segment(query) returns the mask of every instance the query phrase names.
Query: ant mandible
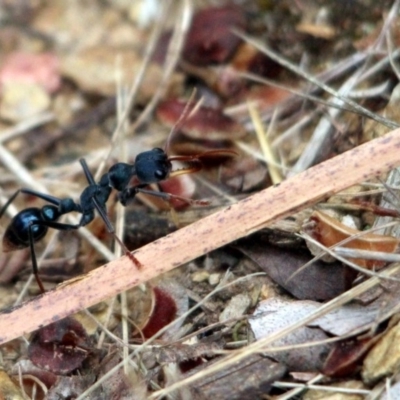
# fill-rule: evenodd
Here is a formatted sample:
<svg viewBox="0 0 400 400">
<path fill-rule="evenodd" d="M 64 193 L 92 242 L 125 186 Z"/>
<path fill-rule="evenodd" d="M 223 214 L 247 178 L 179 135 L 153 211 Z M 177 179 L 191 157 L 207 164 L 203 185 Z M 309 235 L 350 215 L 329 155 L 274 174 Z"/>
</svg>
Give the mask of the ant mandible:
<svg viewBox="0 0 400 400">
<path fill-rule="evenodd" d="M 168 157 L 165 151 L 159 148 L 155 148 L 138 154 L 134 164 L 116 163 L 101 177 L 100 181 L 96 183 L 84 159 L 79 159 L 89 185 L 83 190 L 78 203 L 69 198 L 59 198 L 29 189 L 23 188 L 14 193 L 0 211 L 0 219 L 19 193 L 25 193 L 42 199 L 50 203 L 40 208 L 33 207 L 22 210 L 12 218 L 3 236 L 3 252 L 9 252 L 29 247 L 31 252 L 33 274 L 42 293 L 46 292 L 39 276 L 34 243 L 40 241 L 46 234 L 49 227 L 60 231 L 75 230 L 87 225 L 95 218 L 95 209 L 103 220 L 108 231 L 119 244 L 129 258 L 140 268 L 141 264 L 137 259 L 126 247 L 120 238 L 115 234 L 115 230 L 107 215 L 106 204 L 113 188 L 118 191 L 119 201 L 124 205 L 139 192 L 163 198 L 165 200 L 178 199 L 189 204 L 208 204 L 207 201 L 189 199 L 168 193 L 145 189 L 148 185 L 160 182 L 170 177 L 182 174 L 197 172 L 202 168 L 201 158 L 217 156 L 232 156 L 237 154 L 231 150 L 211 150 L 195 156 L 176 156 Z M 77 212 L 82 215 L 78 224 L 70 224 L 56 222 L 60 217 L 71 212 Z M 172 171 L 172 161 L 180 161 L 188 163 L 190 167 Z M 138 181 L 137 185 L 129 186 L 130 181 L 135 177 Z"/>
</svg>

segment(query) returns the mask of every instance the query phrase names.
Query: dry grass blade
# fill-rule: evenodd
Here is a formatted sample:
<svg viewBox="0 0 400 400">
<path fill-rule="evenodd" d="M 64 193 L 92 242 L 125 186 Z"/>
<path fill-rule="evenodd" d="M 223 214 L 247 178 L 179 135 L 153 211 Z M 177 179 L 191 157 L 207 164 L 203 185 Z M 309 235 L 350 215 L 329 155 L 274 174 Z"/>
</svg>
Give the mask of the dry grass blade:
<svg viewBox="0 0 400 400">
<path fill-rule="evenodd" d="M 393 129 L 398 127 L 398 124 L 372 112 L 356 103 L 347 97 L 336 91 L 313 76 L 285 59 L 258 41 L 249 36 L 235 30 L 235 34 L 237 35 L 245 41 L 251 44 L 263 53 L 284 67 L 302 77 L 311 83 L 317 86 L 354 109 L 375 121 L 380 123 L 389 128 Z"/>
<path fill-rule="evenodd" d="M 141 248 L 134 254 L 143 264 L 143 269 L 137 270 L 128 258 L 124 257 L 111 262 L 72 282 L 68 282 L 57 289 L 0 316 L 0 326 L 7 327 L 1 331 L 0 344 L 6 342 L 66 316 L 81 309 L 88 307 L 129 288 L 137 285 L 235 240 L 250 234 L 278 219 L 289 215 L 295 212 L 356 183 L 376 176 L 396 167 L 400 162 L 399 150 L 400 146 L 400 128 L 388 134 L 329 160 L 285 181 L 277 186 L 269 188 L 163 238 Z"/>
</svg>

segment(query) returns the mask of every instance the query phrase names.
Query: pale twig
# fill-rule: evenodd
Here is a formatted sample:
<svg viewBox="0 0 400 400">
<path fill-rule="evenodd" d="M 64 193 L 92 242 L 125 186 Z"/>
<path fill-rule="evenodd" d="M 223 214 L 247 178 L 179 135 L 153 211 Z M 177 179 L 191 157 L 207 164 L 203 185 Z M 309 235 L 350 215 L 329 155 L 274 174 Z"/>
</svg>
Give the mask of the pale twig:
<svg viewBox="0 0 400 400">
<path fill-rule="evenodd" d="M 144 265 L 139 271 L 128 257 L 123 257 L 93 271 L 56 290 L 47 293 L 25 304 L 11 313 L 0 315 L 0 326 L 7 326 L 7 330 L 0 332 L 0 344 L 52 322 L 64 317 L 83 308 L 88 307 L 114 295 L 146 281 L 224 245 L 254 232 L 286 216 L 290 215 L 354 184 L 385 172 L 400 164 L 400 128 L 347 152 L 330 159 L 292 178 L 288 179 L 277 186 L 271 187 L 179 230 L 138 250 L 135 255 Z"/>
<path fill-rule="evenodd" d="M 278 396 L 276 400 L 288 400 L 292 398 L 297 396 L 305 390 L 302 388 L 293 388 L 293 389 L 279 396 Z M 310 385 L 320 381 L 324 378 L 324 375 L 320 374 L 318 374 L 318 375 L 309 380 L 306 384 L 306 385 Z"/>
<path fill-rule="evenodd" d="M 124 119 L 124 110 L 127 110 L 129 105 L 128 103 L 130 99 L 133 106 L 134 102 L 132 100 L 134 96 L 129 99 L 125 96 L 124 78 L 119 68 L 117 70 L 117 117 L 118 125 L 121 126 L 120 134 L 114 136 L 116 145 L 118 150 L 118 157 L 120 161 L 126 163 L 128 160 L 127 148 L 123 144 L 127 138 L 128 121 Z M 127 376 L 129 373 L 129 366 L 128 359 L 129 353 L 127 345 L 129 344 L 129 334 L 128 317 L 129 313 L 127 295 L 125 291 L 120 294 L 120 300 L 122 323 L 122 341 L 124 344 L 123 351 L 123 360 L 124 372 Z M 124 238 L 125 224 L 125 208 L 118 201 L 117 210 L 115 232 L 118 238 Z M 116 246 L 114 250 L 115 258 L 119 257 L 123 254 L 123 250 L 120 246 Z"/>
</svg>

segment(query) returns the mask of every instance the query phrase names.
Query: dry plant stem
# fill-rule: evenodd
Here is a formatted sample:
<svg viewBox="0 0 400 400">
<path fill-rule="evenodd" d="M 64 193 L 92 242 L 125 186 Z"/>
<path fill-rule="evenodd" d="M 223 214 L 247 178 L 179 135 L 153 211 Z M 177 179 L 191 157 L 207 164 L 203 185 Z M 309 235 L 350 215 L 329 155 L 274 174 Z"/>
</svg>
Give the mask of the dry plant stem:
<svg viewBox="0 0 400 400">
<path fill-rule="evenodd" d="M 342 95 L 313 76 L 307 73 L 282 57 L 258 41 L 249 36 L 235 30 L 234 33 L 248 43 L 252 45 L 269 57 L 284 67 L 297 74 L 333 96 L 341 100 L 348 105 L 368 117 L 392 129 L 400 127 L 398 124 L 372 112 L 356 103 L 350 99 Z"/>
<path fill-rule="evenodd" d="M 276 400 L 288 400 L 293 398 L 297 396 L 305 390 L 302 388 L 295 388 L 279 396 L 278 396 Z M 307 386 L 319 382 L 325 377 L 321 374 L 319 374 L 313 378 L 306 383 Z"/>
<path fill-rule="evenodd" d="M 15 125 L 11 128 L 2 130 L 0 132 L 0 142 L 3 143 L 9 140 L 14 139 L 19 136 L 27 133 L 31 130 L 37 127 L 45 124 L 54 120 L 55 118 L 54 113 L 50 112 L 46 112 L 33 117 L 23 121 Z"/>
<path fill-rule="evenodd" d="M 107 154 L 102 160 L 95 174 L 95 180 L 98 181 L 101 177 L 106 166 L 106 164 L 112 153 L 116 143 L 119 139 L 122 128 L 126 129 L 124 125 L 128 119 L 128 116 L 134 106 L 139 89 L 144 77 L 152 56 L 155 47 L 162 31 L 163 23 L 155 23 L 147 45 L 142 63 L 140 69 L 135 72 L 135 78 L 129 90 L 126 103 L 121 111 L 119 110 L 120 115 L 119 117 L 111 139 L 111 145 Z"/>
<path fill-rule="evenodd" d="M 139 270 L 133 266 L 131 260 L 126 256 L 111 262 L 68 284 L 68 282 L 60 287 L 37 298 L 8 313 L 0 315 L 0 344 L 67 316 L 81 309 L 86 308 L 192 260 L 226 244 L 252 233 L 283 217 L 290 215 L 356 183 L 372 178 L 400 165 L 400 129 L 396 129 L 385 136 L 374 140 L 329 160 L 285 181 L 279 185 L 266 189 L 223 210 L 143 247 L 134 254 L 144 266 Z"/>
<path fill-rule="evenodd" d="M 311 389 L 318 390 L 322 390 L 322 391 L 339 393 L 352 394 L 368 395 L 370 392 L 370 390 L 360 389 L 354 389 L 337 386 L 330 387 L 321 385 L 303 384 L 287 382 L 275 382 L 272 386 L 285 389 L 288 388 L 299 388 L 303 390 Z"/>
<path fill-rule="evenodd" d="M 336 120 L 342 112 L 338 109 L 330 109 L 326 111 L 328 115 L 321 118 L 314 130 L 304 150 L 294 166 L 293 167 L 289 175 L 293 175 L 305 170 L 317 160 L 318 156 L 328 144 L 331 139 L 333 131 L 332 121 Z M 357 85 L 359 76 L 359 71 L 356 71 L 342 86 L 338 91 L 338 94 L 342 96 L 348 96 L 349 91 L 351 90 Z M 336 97 L 329 100 L 339 106 L 343 106 L 343 101 Z"/>
<path fill-rule="evenodd" d="M 279 164 L 272 149 L 267 136 L 267 132 L 265 132 L 259 113 L 255 105 L 249 102 L 248 105 L 249 111 L 259 143 L 264 155 L 264 160 L 268 167 L 269 174 L 273 183 L 275 184 L 279 183 L 283 180 L 280 171 L 280 169 L 277 165 Z M 270 125 L 269 130 L 274 125 L 275 119 L 273 118 Z"/>
<path fill-rule="evenodd" d="M 168 49 L 167 56 L 164 65 L 164 72 L 160 83 L 157 90 L 139 117 L 134 123 L 131 130 L 136 130 L 148 117 L 154 109 L 166 91 L 168 82 L 178 63 L 180 55 L 184 45 L 184 40 L 189 29 L 193 13 L 193 5 L 191 0 L 181 0 L 182 7 L 179 25 L 175 27 Z"/>
</svg>

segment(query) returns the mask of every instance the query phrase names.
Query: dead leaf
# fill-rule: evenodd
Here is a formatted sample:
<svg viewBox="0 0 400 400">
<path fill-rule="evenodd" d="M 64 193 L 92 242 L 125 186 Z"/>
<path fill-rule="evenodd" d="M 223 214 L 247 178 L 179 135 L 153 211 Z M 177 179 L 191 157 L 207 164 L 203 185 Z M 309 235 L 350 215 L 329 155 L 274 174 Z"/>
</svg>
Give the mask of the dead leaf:
<svg viewBox="0 0 400 400">
<path fill-rule="evenodd" d="M 25 396 L 23 394 L 21 390 L 9 376 L 5 371 L 0 370 L 0 398 L 6 400 L 6 399 L 19 400 L 25 400 Z"/>
<path fill-rule="evenodd" d="M 230 5 L 221 7 L 208 7 L 199 11 L 194 15 L 190 29 L 186 38 L 186 42 L 183 52 L 183 58 L 190 63 L 197 65 L 206 65 L 226 62 L 233 54 L 242 40 L 232 32 L 233 28 L 244 30 L 247 24 L 245 14 L 241 8 Z"/>
<path fill-rule="evenodd" d="M 191 386 L 191 390 L 195 399 L 200 400 L 216 399 L 227 400 L 257 399 L 268 394 L 272 387 L 272 383 L 284 376 L 286 369 L 284 366 L 258 354 L 253 354 L 232 366 L 223 369 L 211 375 L 199 380 Z M 201 365 L 183 376 L 185 377 L 189 376 L 206 368 L 214 363 L 210 362 Z"/>
<path fill-rule="evenodd" d="M 89 340 L 87 335 L 81 324 L 77 321 L 70 317 L 47 326 L 34 333 L 28 348 L 28 354 L 29 358 L 35 365 L 48 370 L 56 374 L 66 374 L 80 367 L 82 363 L 89 355 Z"/>
<path fill-rule="evenodd" d="M 346 270 L 338 263 L 328 265 L 320 261 L 316 261 L 294 276 L 294 274 L 310 260 L 310 257 L 305 250 L 294 250 L 286 248 L 281 248 L 262 243 L 258 240 L 248 239 L 240 241 L 237 247 L 252 260 L 276 282 L 298 299 L 321 300 L 329 300 L 339 295 L 349 288 L 351 282 L 348 282 Z"/>
<path fill-rule="evenodd" d="M 400 325 L 399 323 L 393 327 L 382 337 L 365 358 L 362 370 L 362 377 L 365 383 L 369 385 L 384 377 L 392 375 L 393 373 L 397 371 L 400 364 Z"/>
<path fill-rule="evenodd" d="M 242 125 L 230 117 L 224 114 L 222 110 L 204 106 L 196 107 L 194 115 L 189 115 L 183 122 L 179 129 L 183 133 L 189 138 L 215 141 L 228 140 L 234 140 L 242 138 L 246 135 L 246 130 Z M 195 103 L 188 102 L 174 99 L 170 99 L 160 103 L 156 110 L 158 118 L 165 124 L 170 127 L 174 126 L 182 115 L 186 107 L 189 106 L 189 111 L 195 107 Z"/>
<path fill-rule="evenodd" d="M 249 320 L 250 326 L 255 336 L 256 340 L 266 337 L 274 332 L 279 331 L 301 319 L 314 311 L 319 307 L 318 303 L 310 301 L 290 301 L 277 298 L 272 298 L 260 302 L 253 315 Z M 324 361 L 330 349 L 331 345 L 327 344 L 314 346 L 278 352 L 269 351 L 265 353 L 271 357 L 284 364 L 289 370 L 296 371 L 316 371 L 321 369 Z M 307 327 L 301 327 L 289 335 L 274 342 L 271 347 L 289 346 L 304 343 L 311 343 L 315 341 L 321 341 L 329 338 L 322 330 L 314 329 Z"/>
<path fill-rule="evenodd" d="M 362 361 L 368 351 L 376 341 L 376 338 L 366 337 L 368 338 L 358 339 L 359 338 L 345 340 L 335 343 L 333 348 L 327 358 L 322 371 L 324 375 L 332 377 L 344 377 L 354 375 L 359 369 Z"/>
<path fill-rule="evenodd" d="M 379 235 L 371 233 L 366 233 L 359 237 L 361 232 L 355 229 L 348 227 L 329 215 L 320 211 L 314 211 L 310 218 L 316 224 L 310 230 L 310 234 L 323 245 L 327 247 L 331 247 L 344 240 L 349 239 L 353 236 L 359 235 L 340 246 L 355 249 L 393 253 L 397 251 L 399 246 L 400 240 L 394 237 L 390 236 Z M 370 269 L 377 268 L 384 266 L 386 262 L 375 260 L 358 259 L 348 259 L 360 266 Z"/>
</svg>

